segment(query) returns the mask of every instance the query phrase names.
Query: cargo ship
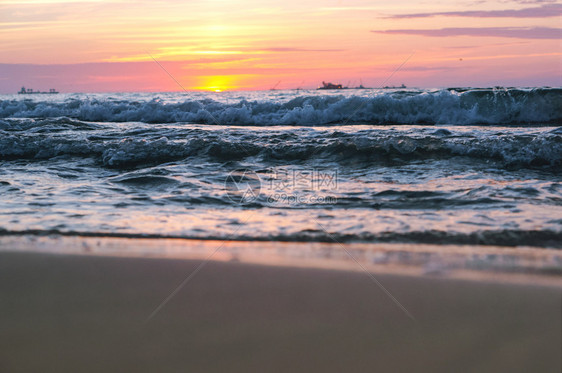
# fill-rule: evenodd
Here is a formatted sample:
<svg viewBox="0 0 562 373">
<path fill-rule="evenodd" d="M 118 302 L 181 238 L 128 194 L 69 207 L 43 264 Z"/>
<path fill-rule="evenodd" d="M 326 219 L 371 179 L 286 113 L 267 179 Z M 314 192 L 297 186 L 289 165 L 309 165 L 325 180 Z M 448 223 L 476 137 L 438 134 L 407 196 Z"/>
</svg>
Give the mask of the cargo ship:
<svg viewBox="0 0 562 373">
<path fill-rule="evenodd" d="M 22 87 L 18 94 L 58 94 L 59 92 L 54 89 L 50 88 L 48 92 L 46 90 L 45 92 L 39 91 L 34 91 L 33 89 Z"/>
<path fill-rule="evenodd" d="M 356 87 L 352 87 L 342 86 L 342 84 L 335 84 L 328 82 L 324 82 L 323 80 L 321 87 L 317 88 L 319 90 L 331 90 L 352 89 L 372 89 L 374 88 L 364 87 L 361 83 L 360 85 Z M 403 89 L 407 88 L 407 86 L 403 84 L 400 86 L 385 86 L 378 88 L 381 89 Z"/>
<path fill-rule="evenodd" d="M 318 90 L 322 90 L 339 89 L 347 89 L 347 87 L 344 87 L 340 84 L 334 84 L 329 82 L 327 83 L 323 81 L 322 83 L 322 87 L 317 88 Z"/>
</svg>

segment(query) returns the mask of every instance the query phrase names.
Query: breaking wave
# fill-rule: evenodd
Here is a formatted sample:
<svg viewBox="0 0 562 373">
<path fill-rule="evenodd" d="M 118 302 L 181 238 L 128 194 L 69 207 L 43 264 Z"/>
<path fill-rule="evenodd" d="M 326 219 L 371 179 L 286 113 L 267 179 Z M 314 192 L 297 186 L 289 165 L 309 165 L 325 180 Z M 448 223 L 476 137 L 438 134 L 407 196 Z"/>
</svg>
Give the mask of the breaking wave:
<svg viewBox="0 0 562 373">
<path fill-rule="evenodd" d="M 181 123 L 266 126 L 281 125 L 312 125 L 365 123 L 370 124 L 439 124 L 458 125 L 481 124 L 562 124 L 562 88 L 538 88 L 534 89 L 451 89 L 435 91 L 418 90 L 404 91 L 373 91 L 372 95 L 365 97 L 346 94 L 336 95 L 290 95 L 286 101 L 266 99 L 254 100 L 239 97 L 224 101 L 217 101 L 211 98 L 196 100 L 192 98 L 178 102 L 167 102 L 158 97 L 146 100 L 72 96 L 63 101 L 6 100 L 0 101 L 0 118 L 45 118 L 66 117 L 83 121 L 106 122 Z"/>
<path fill-rule="evenodd" d="M 328 130 L 294 133 L 290 130 L 241 133 L 232 130 L 210 131 L 198 129 L 144 128 L 134 128 L 128 131 L 103 130 L 95 131 L 86 124 L 63 117 L 58 125 L 75 127 L 80 130 L 59 132 L 39 121 L 34 121 L 34 131 L 25 128 L 28 124 L 18 122 L 0 121 L 0 159 L 15 159 L 44 160 L 62 156 L 91 157 L 107 167 L 118 167 L 183 160 L 189 157 L 208 158 L 215 160 L 240 160 L 251 157 L 257 157 L 264 162 L 275 161 L 295 161 L 319 158 L 337 162 L 354 160 L 368 162 L 383 162 L 399 159 L 403 160 L 436 159 L 458 156 L 475 160 L 503 162 L 507 166 L 549 166 L 558 167 L 562 165 L 562 135 L 560 128 L 536 133 L 478 133 L 456 133 L 443 129 L 427 132 L 428 128 L 401 132 L 372 129 L 343 132 Z"/>
</svg>

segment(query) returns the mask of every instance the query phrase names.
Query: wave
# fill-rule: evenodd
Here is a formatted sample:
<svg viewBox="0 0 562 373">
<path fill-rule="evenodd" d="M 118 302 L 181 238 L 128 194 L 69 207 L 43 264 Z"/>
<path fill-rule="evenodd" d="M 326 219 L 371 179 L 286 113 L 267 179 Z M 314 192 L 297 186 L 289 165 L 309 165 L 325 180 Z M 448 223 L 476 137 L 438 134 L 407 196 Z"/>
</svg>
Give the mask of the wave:
<svg viewBox="0 0 562 373">
<path fill-rule="evenodd" d="M 344 234 L 336 232 L 326 232 L 322 230 L 309 230 L 291 234 L 250 236 L 244 235 L 224 237 L 220 235 L 214 236 L 195 236 L 137 233 L 93 232 L 68 231 L 55 229 L 43 230 L 8 230 L 0 227 L 0 236 L 11 236 L 15 235 L 48 236 L 52 235 L 69 236 L 132 238 L 163 239 L 191 239 L 222 240 L 226 238 L 233 241 L 263 241 L 300 242 L 357 243 L 361 242 L 370 243 L 408 243 L 431 244 L 472 245 L 505 246 L 512 247 L 520 246 L 542 247 L 562 249 L 562 231 L 544 230 L 484 230 L 470 233 L 450 232 L 436 230 L 403 232 L 383 232 L 379 234 L 368 233 L 362 234 Z"/>
<path fill-rule="evenodd" d="M 548 166 L 559 168 L 562 164 L 562 134 L 559 128 L 548 132 L 515 134 L 511 133 L 473 134 L 455 133 L 442 129 L 433 132 L 417 133 L 405 133 L 370 130 L 347 133 L 335 131 L 318 131 L 296 134 L 285 131 L 239 134 L 228 131 L 178 130 L 174 132 L 168 129 L 149 132 L 143 137 L 138 129 L 123 134 L 100 131 L 90 135 L 89 131 L 55 133 L 51 132 L 7 131 L 0 130 L 0 159 L 18 159 L 41 160 L 64 156 L 93 158 L 104 166 L 120 168 L 144 164 L 155 164 L 186 159 L 190 157 L 207 158 L 217 161 L 241 160 L 252 157 L 265 162 L 290 161 L 305 161 L 311 159 L 324 159 L 335 162 L 360 161 L 369 163 L 462 157 L 486 162 L 497 161 L 508 167 Z M 75 123 L 71 125 L 82 127 Z"/>
<path fill-rule="evenodd" d="M 377 124 L 441 124 L 458 125 L 481 124 L 562 124 L 562 88 L 538 88 L 533 89 L 453 89 L 434 91 L 375 91 L 371 97 L 343 95 L 312 95 L 295 97 L 286 102 L 262 100 L 237 99 L 232 102 L 219 102 L 211 99 L 197 100 L 189 99 L 182 102 L 165 102 L 157 98 L 146 101 L 72 97 L 63 102 L 24 100 L 0 100 L 0 118 L 47 118 L 64 117 L 93 122 L 185 123 L 233 125 L 299 125 L 354 124 L 358 123 Z"/>
</svg>

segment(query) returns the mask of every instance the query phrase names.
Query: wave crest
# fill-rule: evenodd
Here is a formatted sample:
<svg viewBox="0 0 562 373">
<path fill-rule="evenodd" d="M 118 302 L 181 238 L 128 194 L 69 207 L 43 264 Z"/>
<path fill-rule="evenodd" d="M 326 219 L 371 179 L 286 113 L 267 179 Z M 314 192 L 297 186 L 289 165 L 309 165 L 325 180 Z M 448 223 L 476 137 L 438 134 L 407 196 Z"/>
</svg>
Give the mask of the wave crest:
<svg viewBox="0 0 562 373">
<path fill-rule="evenodd" d="M 255 156 L 265 162 L 304 160 L 320 158 L 336 162 L 357 161 L 369 163 L 418 160 L 423 159 L 441 159 L 458 156 L 485 161 L 498 161 L 509 167 L 548 166 L 559 168 L 562 164 L 562 137 L 557 130 L 535 134 L 500 134 L 483 136 L 450 134 L 438 130 L 431 133 L 411 133 L 407 134 L 370 130 L 348 133 L 325 131 L 315 131 L 297 136 L 289 131 L 279 131 L 239 135 L 234 131 L 197 131 L 163 129 L 159 131 L 148 132 L 143 136 L 138 135 L 140 129 L 124 135 L 100 132 L 104 135 L 86 136 L 82 130 L 71 136 L 68 131 L 60 133 L 17 131 L 0 131 L 0 159 L 48 159 L 61 156 L 92 157 L 108 167 L 124 167 L 140 164 L 161 163 L 195 157 L 222 161 L 239 160 Z"/>
<path fill-rule="evenodd" d="M 487 89 L 424 91 L 376 91 L 372 97 L 351 96 L 347 95 L 299 96 L 285 102 L 238 99 L 233 104 L 209 100 L 188 100 L 177 103 L 167 103 L 157 99 L 146 101 L 124 100 L 105 100 L 94 98 L 70 98 L 63 102 L 23 100 L 0 100 L 0 118 L 42 118 L 65 117 L 86 121 L 102 122 L 187 123 L 232 125 L 314 125 L 358 123 L 381 124 L 443 124 L 456 125 L 479 124 L 515 124 L 562 123 L 562 88 L 539 88 L 530 90 L 516 89 Z"/>
</svg>

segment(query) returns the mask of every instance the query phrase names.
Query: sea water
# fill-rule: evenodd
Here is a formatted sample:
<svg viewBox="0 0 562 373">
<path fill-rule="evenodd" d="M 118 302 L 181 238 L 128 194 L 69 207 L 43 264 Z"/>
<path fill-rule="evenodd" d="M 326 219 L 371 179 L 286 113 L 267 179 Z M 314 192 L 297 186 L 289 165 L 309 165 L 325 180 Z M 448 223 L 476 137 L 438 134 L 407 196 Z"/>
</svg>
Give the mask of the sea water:
<svg viewBox="0 0 562 373">
<path fill-rule="evenodd" d="M 317 90 L 242 92 L 112 93 L 104 94 L 0 95 L 0 233 L 5 235 L 36 234 L 73 234 L 134 237 L 176 237 L 214 239 L 278 241 L 377 242 L 562 247 L 562 88 L 452 88 L 448 89 Z"/>
</svg>

